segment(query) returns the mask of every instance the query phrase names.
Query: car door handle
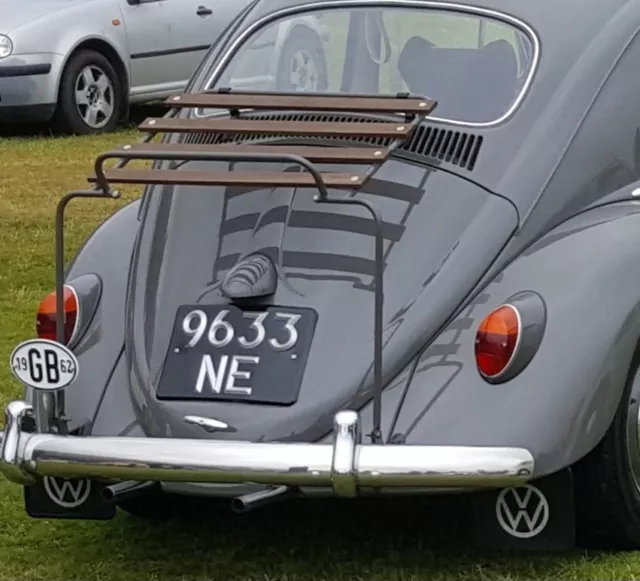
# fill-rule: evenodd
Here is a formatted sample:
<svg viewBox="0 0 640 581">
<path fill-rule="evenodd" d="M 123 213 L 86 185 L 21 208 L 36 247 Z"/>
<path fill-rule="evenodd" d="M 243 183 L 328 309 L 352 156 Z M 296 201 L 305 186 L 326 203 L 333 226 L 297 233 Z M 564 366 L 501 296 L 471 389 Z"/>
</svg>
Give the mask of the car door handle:
<svg viewBox="0 0 640 581">
<path fill-rule="evenodd" d="M 207 16 L 212 14 L 212 10 L 204 6 L 199 6 L 196 12 L 197 15 L 202 17 L 203 16 Z"/>
</svg>

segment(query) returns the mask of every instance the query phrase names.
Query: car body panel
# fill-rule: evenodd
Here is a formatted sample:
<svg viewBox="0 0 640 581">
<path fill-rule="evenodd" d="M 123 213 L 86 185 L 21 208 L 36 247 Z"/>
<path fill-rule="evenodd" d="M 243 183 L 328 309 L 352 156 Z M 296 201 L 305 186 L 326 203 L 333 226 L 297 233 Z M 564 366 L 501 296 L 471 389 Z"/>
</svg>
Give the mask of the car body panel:
<svg viewBox="0 0 640 581">
<path fill-rule="evenodd" d="M 97 436 L 108 436 L 116 434 L 120 436 L 141 437 L 146 436 L 135 413 L 128 387 L 126 362 L 122 348 L 116 358 L 112 372 L 108 378 L 108 382 L 97 391 L 102 396 L 95 404 L 95 413 L 91 420 L 90 433 Z M 93 409 L 90 405 L 84 409 Z"/>
<path fill-rule="evenodd" d="M 360 385 L 372 362 L 372 269 L 373 239 L 366 231 L 362 209 L 317 208 L 309 195 L 300 190 L 291 202 L 290 226 L 284 224 L 289 195 L 286 191 L 274 197 L 265 191 L 228 199 L 223 190 L 175 188 L 152 196 L 132 265 L 126 345 L 131 367 L 130 383 L 138 408 L 147 410 L 151 422 L 143 425 L 150 435 L 159 436 L 158 429 L 186 436 L 196 429 L 183 421 L 184 415 L 197 414 L 214 417 L 231 425 L 238 431 L 232 436 L 249 439 L 313 439 L 328 429 L 323 419 L 332 417 L 339 407 L 370 395 L 370 380 Z M 255 252 L 273 252 L 272 246 L 282 249 L 285 281 L 280 282 L 272 303 L 283 307 L 313 307 L 319 318 L 298 402 L 286 408 L 225 402 L 158 402 L 155 395 L 177 309 L 180 304 L 216 304 L 222 301 L 211 284 L 220 280 L 239 257 Z M 394 374 L 405 357 L 431 335 L 484 272 L 486 260 L 500 250 L 517 225 L 517 214 L 508 202 L 446 172 L 428 171 L 412 164 L 390 161 L 379 170 L 363 192 L 381 209 L 389 231 L 385 295 L 385 325 L 391 324 L 395 315 L 431 280 L 428 303 L 411 312 L 417 326 L 401 329 L 385 350 L 385 374 Z M 386 198 L 389 189 L 405 187 L 409 201 Z M 477 246 L 476 236 L 488 231 L 493 240 L 484 247 Z M 434 235 L 430 250 L 424 250 L 422 238 L 425 229 Z M 259 213 L 261 227 L 252 232 L 249 220 Z M 341 330 L 339 342 L 333 335 L 340 323 L 349 320 L 347 328 Z M 450 218 L 445 222 L 430 210 L 434 205 Z M 422 254 L 419 263 L 405 261 L 406 254 Z M 340 366 L 331 365 L 346 352 L 350 356 Z M 175 260 L 190 249 L 189 261 Z M 313 228 L 314 220 L 322 220 L 323 227 Z M 181 199 L 171 207 L 169 199 Z M 324 265 L 331 258 L 334 267 Z"/>
<path fill-rule="evenodd" d="M 184 89 L 189 77 L 202 59 L 213 41 L 236 12 L 236 7 L 229 3 L 219 3 L 213 6 L 216 15 L 201 17 L 196 14 L 199 5 L 205 5 L 197 0 L 185 0 L 180 2 L 162 1 L 152 1 L 130 6 L 125 0 L 120 3 L 127 35 L 128 60 L 130 69 L 132 92 L 132 99 L 139 100 L 149 93 L 171 93 Z"/>
<path fill-rule="evenodd" d="M 88 239 L 82 249 L 69 264 L 66 275 L 69 282 L 85 274 L 98 274 L 103 286 L 100 302 L 88 328 L 74 349 L 80 363 L 79 373 L 75 385 L 78 389 L 70 391 L 68 405 L 70 415 L 73 419 L 73 428 L 78 428 L 88 422 L 92 423 L 100 403 L 105 396 L 105 389 L 123 349 L 124 317 L 127 277 L 133 246 L 139 223 L 137 219 L 140 203 L 134 200 L 104 222 Z M 127 409 L 125 404 L 119 412 L 123 417 Z M 33 397 L 31 390 L 27 390 L 29 398 Z M 111 313 L 120 313 L 116 317 Z"/>
<path fill-rule="evenodd" d="M 640 303 L 638 296 L 640 272 L 636 267 L 635 244 L 639 237 L 640 207 L 636 202 L 628 201 L 590 210 L 573 217 L 545 235 L 473 295 L 461 311 L 423 352 L 405 394 L 409 371 L 415 360 L 395 380 L 383 397 L 383 409 L 395 409 L 403 396 L 402 407 L 392 431 L 406 435 L 407 444 L 454 445 L 471 442 L 483 446 L 526 446 L 536 458 L 536 478 L 572 465 L 594 448 L 609 428 L 638 345 L 638 329 L 640 325 Z M 485 315 L 523 289 L 536 292 L 545 300 L 547 323 L 542 343 L 531 363 L 514 379 L 499 385 L 488 384 L 479 376 L 474 355 L 475 330 Z M 371 425 L 371 404 L 362 409 L 363 427 Z M 391 429 L 391 415 L 385 414 L 384 433 Z M 627 196 L 639 183 L 626 189 Z M 617 260 L 606 259 L 614 253 Z"/>
<path fill-rule="evenodd" d="M 57 87 L 50 72 L 63 66 L 64 57 L 56 53 L 31 53 L 23 55 L 13 55 L 0 61 L 0 95 L 2 99 L 2 106 L 0 106 L 0 116 L 3 110 L 14 107 L 25 107 L 43 105 L 54 103 Z"/>
<path fill-rule="evenodd" d="M 29 10 L 23 9 L 25 4 L 17 0 L 2 0 L 0 3 L 0 12 L 2 15 L 2 22 L 0 25 L 0 33 L 4 34 L 8 34 L 25 25 L 45 17 L 49 17 L 57 11 L 76 5 L 86 5 L 91 3 L 95 3 L 96 0 L 35 0 L 29 3 Z"/>
</svg>

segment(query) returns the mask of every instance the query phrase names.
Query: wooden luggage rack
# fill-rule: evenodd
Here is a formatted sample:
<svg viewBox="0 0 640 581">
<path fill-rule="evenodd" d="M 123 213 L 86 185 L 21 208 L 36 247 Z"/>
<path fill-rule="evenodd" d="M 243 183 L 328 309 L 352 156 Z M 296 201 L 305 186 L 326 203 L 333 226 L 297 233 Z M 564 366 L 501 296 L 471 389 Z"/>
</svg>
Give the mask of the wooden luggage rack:
<svg viewBox="0 0 640 581">
<path fill-rule="evenodd" d="M 173 108 L 164 118 L 147 118 L 138 128 L 147 134 L 140 143 L 128 145 L 100 156 L 96 161 L 95 173 L 88 179 L 106 194 L 111 190 L 109 184 L 223 185 L 311 187 L 318 186 L 318 177 L 327 187 L 352 189 L 361 187 L 370 173 L 319 173 L 316 177 L 310 172 L 178 171 L 171 169 L 129 169 L 124 166 L 131 159 L 182 161 L 264 161 L 300 163 L 300 157 L 308 163 L 344 163 L 376 166 L 385 161 L 394 149 L 410 136 L 419 122 L 433 111 L 437 102 L 416 96 L 400 95 L 394 97 L 345 95 L 239 93 L 223 92 L 188 94 L 171 97 L 165 102 Z M 284 121 L 243 118 L 239 111 L 276 111 L 376 114 L 399 116 L 398 121 L 354 122 Z M 265 138 L 322 138 L 347 140 L 355 138 L 386 139 L 392 143 L 387 147 L 374 147 L 365 143 L 354 146 L 325 146 L 258 144 L 238 144 L 231 141 L 239 136 Z M 227 137 L 231 142 L 211 144 L 151 142 L 154 137 L 163 134 L 213 134 Z M 212 117 L 180 118 L 176 114 L 187 108 L 203 108 L 229 110 L 229 118 Z M 103 169 L 106 159 L 123 160 L 113 168 Z"/>
<path fill-rule="evenodd" d="M 327 188 L 359 190 L 371 175 L 435 108 L 438 103 L 423 97 L 406 94 L 391 96 L 236 92 L 222 90 L 217 92 L 177 95 L 165 101 L 172 108 L 163 118 L 147 118 L 138 128 L 146 133 L 140 143 L 127 145 L 97 156 L 90 181 L 94 189 L 70 192 L 61 198 L 56 211 L 56 337 L 59 342 L 64 342 L 64 211 L 70 200 L 80 197 L 118 198 L 119 194 L 110 184 L 268 187 L 301 187 L 317 189 L 316 203 L 358 205 L 369 211 L 375 226 L 374 318 L 373 358 L 374 396 L 372 443 L 383 443 L 381 430 L 383 303 L 383 278 L 384 266 L 382 218 L 377 208 L 366 200 L 351 196 L 331 199 Z M 133 169 L 125 166 L 132 160 L 181 162 L 198 161 L 246 162 L 260 162 L 298 165 L 303 171 L 224 171 L 182 170 L 182 164 L 171 164 L 170 168 L 154 166 L 148 169 Z M 246 112 L 283 111 L 297 113 L 345 115 L 377 115 L 397 119 L 389 120 L 364 118 L 360 121 L 289 121 L 254 119 L 242 115 Z M 51 399 L 43 405 L 51 414 L 47 421 L 62 433 L 66 433 L 64 394 L 63 390 L 53 393 L 37 394 L 39 398 Z M 213 144 L 191 143 L 151 142 L 159 134 L 204 134 L 222 135 L 227 142 Z M 321 172 L 314 163 L 358 165 L 369 168 L 362 172 Z M 194 117 L 178 116 L 184 109 L 227 109 L 229 116 Z M 282 144 L 285 139 L 325 140 L 328 145 Z M 263 139 L 271 141 L 260 143 L 238 143 L 247 136 L 258 142 Z M 104 162 L 110 160 L 118 160 L 114 167 L 104 168 Z M 389 145 L 381 147 L 366 141 L 382 140 Z"/>
</svg>

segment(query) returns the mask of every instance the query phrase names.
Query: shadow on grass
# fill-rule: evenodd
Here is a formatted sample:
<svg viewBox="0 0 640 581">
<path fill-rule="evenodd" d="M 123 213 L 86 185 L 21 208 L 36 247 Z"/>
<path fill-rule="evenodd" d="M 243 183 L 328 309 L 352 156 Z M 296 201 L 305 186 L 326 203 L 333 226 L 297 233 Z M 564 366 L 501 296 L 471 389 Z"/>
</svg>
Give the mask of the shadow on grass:
<svg viewBox="0 0 640 581">
<path fill-rule="evenodd" d="M 18 124 L 0 126 L 0 139 L 23 138 L 54 137 L 58 137 L 47 124 Z M 132 106 L 129 118 L 125 123 L 121 124 L 120 129 L 129 129 L 134 128 L 142 122 L 146 117 L 153 116 L 158 117 L 163 115 L 168 110 L 160 103 L 149 104 Z"/>
<path fill-rule="evenodd" d="M 133 566 L 137 563 L 154 563 L 164 575 L 192 577 L 208 572 L 207 563 L 214 564 L 230 578 L 378 579 L 459 578 L 556 578 L 585 558 L 584 553 L 576 552 L 559 555 L 544 553 L 526 554 L 478 552 L 471 549 L 468 541 L 464 498 L 433 497 L 429 499 L 413 499 L 297 500 L 263 508 L 251 513 L 237 515 L 218 502 L 194 501 L 182 519 L 164 522 L 148 521 L 122 514 L 111 524 L 105 524 L 101 546 L 112 546 L 117 539 L 129 539 L 127 543 L 117 541 L 122 566 Z"/>
</svg>

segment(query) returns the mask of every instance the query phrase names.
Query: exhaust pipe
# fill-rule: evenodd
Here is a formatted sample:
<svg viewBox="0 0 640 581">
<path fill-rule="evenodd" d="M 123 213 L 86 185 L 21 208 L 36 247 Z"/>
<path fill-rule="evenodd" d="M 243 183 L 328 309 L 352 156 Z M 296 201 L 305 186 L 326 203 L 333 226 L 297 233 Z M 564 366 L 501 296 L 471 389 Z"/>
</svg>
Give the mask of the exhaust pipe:
<svg viewBox="0 0 640 581">
<path fill-rule="evenodd" d="M 299 493 L 297 489 L 282 485 L 284 486 L 273 487 L 250 493 L 234 498 L 231 502 L 231 509 L 237 513 L 243 513 L 291 498 L 298 497 Z"/>
<path fill-rule="evenodd" d="M 138 482 L 140 481 L 125 481 L 104 488 L 102 492 L 102 499 L 106 502 L 114 503 L 136 497 L 151 492 L 155 490 L 160 491 L 161 487 L 159 483 L 154 481 Z"/>
</svg>

